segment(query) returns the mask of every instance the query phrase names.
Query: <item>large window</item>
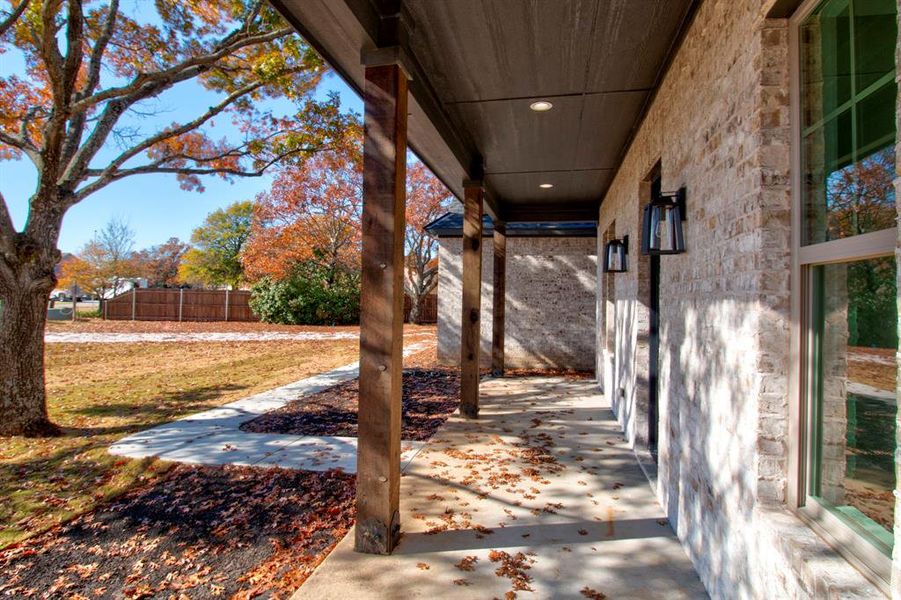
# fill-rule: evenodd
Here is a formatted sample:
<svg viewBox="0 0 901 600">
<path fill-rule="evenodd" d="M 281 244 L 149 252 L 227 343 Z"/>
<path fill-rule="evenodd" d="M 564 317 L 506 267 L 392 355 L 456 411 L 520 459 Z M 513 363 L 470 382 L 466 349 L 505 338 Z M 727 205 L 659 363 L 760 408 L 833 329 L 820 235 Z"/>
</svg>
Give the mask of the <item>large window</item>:
<svg viewBox="0 0 901 600">
<path fill-rule="evenodd" d="M 897 404 L 896 399 L 897 299 L 895 258 L 885 257 L 859 261 L 815 266 L 809 269 L 810 290 L 811 366 L 811 469 L 808 484 L 809 496 L 889 556 L 893 543 L 895 473 L 894 460 Z"/>
<path fill-rule="evenodd" d="M 801 123 L 803 174 L 803 214 L 802 244 L 807 245 L 864 234 L 894 227 L 896 212 L 892 184 L 894 176 L 896 93 L 894 57 L 896 35 L 896 0 L 827 0 L 819 5 L 801 24 Z"/>
<path fill-rule="evenodd" d="M 801 392 L 806 435 L 802 462 L 801 509 L 849 555 L 878 576 L 888 579 L 893 541 L 897 401 L 896 396 L 898 338 L 896 241 L 895 170 L 896 113 L 895 52 L 897 35 L 896 0 L 829 0 L 807 5 L 796 19 L 798 52 L 799 184 L 800 233 L 796 250 L 801 288 Z"/>
</svg>

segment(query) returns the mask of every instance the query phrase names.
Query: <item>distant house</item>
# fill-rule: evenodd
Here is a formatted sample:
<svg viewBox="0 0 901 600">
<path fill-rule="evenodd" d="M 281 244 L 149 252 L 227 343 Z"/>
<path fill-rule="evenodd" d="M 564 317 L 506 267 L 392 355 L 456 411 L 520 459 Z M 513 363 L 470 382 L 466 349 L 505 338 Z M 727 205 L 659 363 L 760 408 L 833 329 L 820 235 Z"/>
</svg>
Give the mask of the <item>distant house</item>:
<svg viewBox="0 0 901 600">
<path fill-rule="evenodd" d="M 105 291 L 102 295 L 102 299 L 106 300 L 111 299 L 118 295 L 131 291 L 133 288 L 144 289 L 149 287 L 149 281 L 145 278 L 123 278 L 118 280 L 116 286 Z M 71 301 L 72 290 L 69 288 L 56 288 L 51 294 L 51 300 Z M 79 289 L 78 296 L 79 300 L 97 299 L 99 298 L 89 296 Z M 73 255 L 68 256 L 73 257 Z"/>
<path fill-rule="evenodd" d="M 145 289 L 149 287 L 149 281 L 145 278 L 124 278 L 118 280 L 118 282 L 114 289 L 107 290 L 103 295 L 103 299 L 110 299 L 121 294 L 128 292 L 135 288 L 141 289 Z"/>
</svg>

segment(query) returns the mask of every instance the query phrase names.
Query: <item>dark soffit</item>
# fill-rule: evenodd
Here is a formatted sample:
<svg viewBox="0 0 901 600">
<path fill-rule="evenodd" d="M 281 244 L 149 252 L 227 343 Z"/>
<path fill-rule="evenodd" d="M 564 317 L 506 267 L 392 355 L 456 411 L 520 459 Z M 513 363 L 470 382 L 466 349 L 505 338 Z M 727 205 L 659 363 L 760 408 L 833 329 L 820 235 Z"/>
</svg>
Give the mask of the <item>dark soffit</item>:
<svg viewBox="0 0 901 600">
<path fill-rule="evenodd" d="M 462 197 L 462 178 L 479 178 L 481 167 L 491 200 L 489 212 L 504 220 L 580 219 L 596 211 L 648 107 L 695 8 L 696 0 L 557 0 L 550 2 L 512 2 L 508 0 L 407 0 L 402 4 L 412 19 L 407 49 L 416 71 L 411 82 L 409 144 L 457 196 Z M 290 22 L 358 92 L 362 87 L 361 51 L 376 47 L 379 5 L 371 0 L 271 0 Z M 530 111 L 529 104 L 540 97 L 550 99 L 555 109 L 543 114 Z M 554 188 L 540 189 L 539 183 L 552 183 Z"/>
<path fill-rule="evenodd" d="M 553 222 L 515 222 L 507 223 L 505 229 L 507 237 L 597 237 L 597 221 L 555 221 Z M 424 228 L 437 237 L 463 237 L 463 214 L 450 212 L 443 215 Z M 487 215 L 483 220 L 482 237 L 489 237 L 493 235 L 493 222 Z"/>
</svg>

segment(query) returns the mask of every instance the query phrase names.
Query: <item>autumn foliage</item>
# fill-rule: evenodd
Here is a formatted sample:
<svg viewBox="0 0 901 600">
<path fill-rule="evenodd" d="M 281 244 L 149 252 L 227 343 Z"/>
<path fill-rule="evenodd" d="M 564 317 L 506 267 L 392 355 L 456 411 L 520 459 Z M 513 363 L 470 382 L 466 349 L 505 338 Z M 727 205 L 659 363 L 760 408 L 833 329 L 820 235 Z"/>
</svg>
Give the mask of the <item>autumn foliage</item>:
<svg viewBox="0 0 901 600">
<path fill-rule="evenodd" d="M 285 282 L 303 276 L 304 282 L 297 289 L 307 289 L 313 284 L 307 280 L 311 276 L 327 278 L 326 287 L 336 284 L 337 278 L 358 273 L 360 268 L 362 199 L 362 159 L 359 143 L 336 151 L 320 152 L 295 167 L 281 170 L 270 190 L 258 196 L 254 211 L 253 233 L 244 250 L 243 263 L 249 280 L 280 282 L 285 294 L 301 293 Z M 451 197 L 444 185 L 419 161 L 414 159 L 408 164 L 407 179 L 405 254 L 405 291 L 413 301 L 412 320 L 416 320 L 423 297 L 433 291 L 437 283 L 437 243 L 424 227 L 445 211 Z M 285 304 L 281 301 L 267 302 L 267 306 Z M 259 296 L 263 295 L 263 286 L 258 286 Z M 346 276 L 341 284 L 349 283 Z M 342 294 L 342 303 L 348 298 Z"/>
<path fill-rule="evenodd" d="M 0 74 L 0 158 L 29 160 L 37 172 L 35 191 L 28 200 L 28 218 L 21 230 L 15 225 L 5 199 L 0 193 L 0 297 L 5 317 L 0 323 L 0 435 L 48 435 L 60 432 L 48 419 L 43 370 L 43 332 L 46 316 L 43 306 L 57 284 L 58 242 L 64 216 L 69 209 L 110 184 L 145 174 L 168 174 L 176 177 L 184 189 L 203 191 L 203 177 L 260 177 L 267 169 L 326 150 L 340 150 L 357 139 L 347 133 L 355 117 L 342 111 L 336 94 L 320 99 L 314 92 L 328 69 L 322 60 L 266 0 L 161 0 L 134 2 L 115 0 L 0 0 L 0 54 L 13 53 L 26 65 L 20 72 Z M 194 114 L 163 126 L 147 127 L 146 117 L 160 114 L 167 91 L 191 81 L 210 99 Z M 232 124 L 227 130 L 216 129 L 217 121 Z M 266 100 L 279 100 L 277 113 Z"/>
<path fill-rule="evenodd" d="M 811 232 L 816 236 L 826 234 L 828 239 L 837 239 L 895 227 L 897 216 L 894 194 L 895 162 L 895 150 L 891 147 L 874 152 L 868 156 L 830 173 L 825 182 L 826 204 L 816 203 L 811 209 L 810 221 L 817 231 Z"/>
<path fill-rule="evenodd" d="M 359 270 L 360 252 L 360 223 L 362 208 L 362 163 L 359 145 L 351 145 L 339 151 L 321 152 L 309 158 L 295 168 L 281 170 L 269 191 L 258 196 L 254 211 L 253 235 L 244 250 L 243 261 L 247 276 L 252 280 L 267 276 L 280 280 L 290 275 L 296 264 L 313 260 L 331 269 Z"/>
<path fill-rule="evenodd" d="M 406 253 L 404 286 L 405 292 L 411 299 L 410 321 L 418 323 L 424 298 L 436 289 L 438 281 L 438 269 L 437 240 L 424 228 L 444 213 L 451 201 L 450 193 L 422 162 L 416 161 L 408 166 L 407 173 L 406 233 L 405 238 Z"/>
</svg>

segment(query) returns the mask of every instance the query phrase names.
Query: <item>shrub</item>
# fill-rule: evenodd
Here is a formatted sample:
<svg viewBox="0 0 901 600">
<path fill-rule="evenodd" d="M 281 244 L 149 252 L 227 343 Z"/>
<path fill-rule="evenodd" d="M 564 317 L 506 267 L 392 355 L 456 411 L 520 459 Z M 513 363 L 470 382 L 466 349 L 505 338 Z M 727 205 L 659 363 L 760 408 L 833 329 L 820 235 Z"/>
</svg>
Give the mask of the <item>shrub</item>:
<svg viewBox="0 0 901 600">
<path fill-rule="evenodd" d="M 342 269 L 330 268 L 314 263 L 303 263 L 296 266 L 289 277 L 279 280 L 266 277 L 253 285 L 250 303 L 251 310 L 264 322 L 284 324 L 325 325 L 356 324 L 359 320 L 360 286 L 359 274 Z"/>
</svg>

